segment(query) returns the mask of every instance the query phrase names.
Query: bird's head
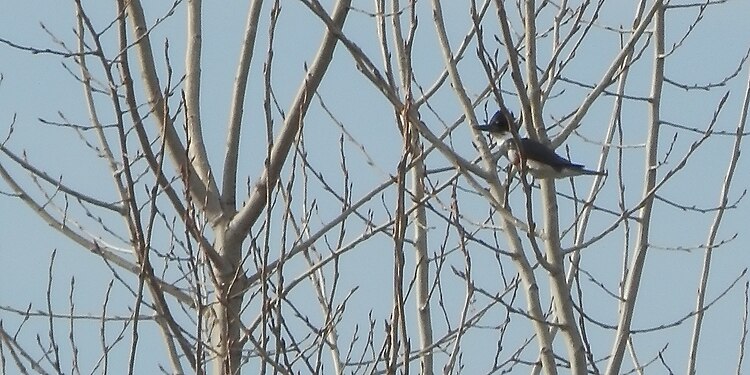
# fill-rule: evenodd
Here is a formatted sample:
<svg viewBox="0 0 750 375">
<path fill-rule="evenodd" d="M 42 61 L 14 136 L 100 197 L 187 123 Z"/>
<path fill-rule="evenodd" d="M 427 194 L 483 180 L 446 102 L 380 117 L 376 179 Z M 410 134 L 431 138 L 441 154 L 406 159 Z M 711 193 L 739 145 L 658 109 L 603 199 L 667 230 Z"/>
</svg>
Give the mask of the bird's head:
<svg viewBox="0 0 750 375">
<path fill-rule="evenodd" d="M 510 126 L 507 118 L 501 111 L 497 111 L 492 117 L 489 123 L 485 124 L 477 125 L 475 128 L 482 131 L 486 131 L 493 135 L 502 136 L 510 132 Z"/>
</svg>

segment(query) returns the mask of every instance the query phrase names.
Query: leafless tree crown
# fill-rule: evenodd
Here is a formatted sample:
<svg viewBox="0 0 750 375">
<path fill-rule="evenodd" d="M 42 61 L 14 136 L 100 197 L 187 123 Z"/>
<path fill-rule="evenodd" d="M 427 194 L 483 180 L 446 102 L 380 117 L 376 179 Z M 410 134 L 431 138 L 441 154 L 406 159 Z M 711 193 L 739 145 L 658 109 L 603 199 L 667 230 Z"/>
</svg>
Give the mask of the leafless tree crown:
<svg viewBox="0 0 750 375">
<path fill-rule="evenodd" d="M 738 172 L 750 98 L 747 27 L 737 24 L 731 39 L 706 41 L 725 10 L 749 9 L 743 2 L 707 1 L 440 1 L 250 1 L 247 9 L 238 3 L 116 1 L 103 11 L 103 3 L 72 1 L 73 25 L 43 28 L 47 41 L 12 37 L 0 28 L 2 54 L 62 61 L 69 95 L 81 95 L 78 107 L 60 108 L 30 79 L 27 89 L 40 90 L 39 125 L 3 116 L 8 132 L 0 145 L 3 202 L 22 206 L 68 241 L 54 244 L 39 287 L 3 286 L 29 301 L 42 297 L 43 304 L 0 304 L 0 367 L 3 373 L 337 374 L 456 373 L 705 373 L 706 369 L 742 372 L 748 323 L 747 257 L 734 262 L 745 238 L 739 232 L 748 173 Z M 527 136 L 604 175 L 537 180 L 523 168 L 508 169 L 507 144 L 474 128 L 499 110 L 511 124 L 513 142 Z M 79 275 L 102 274 L 95 286 L 58 276 L 61 255 L 73 252 L 82 265 L 64 271 Z M 36 142 L 51 135 L 62 150 L 41 150 Z M 12 213 L 3 213 L 5 227 L 23 234 Z M 47 248 L 1 249 L 18 257 Z M 0 82 L 1 95 L 17 89 Z M 712 260 L 724 266 L 712 273 Z M 719 363 L 715 353 L 729 353 Z M 35 74 L 12 70 L 7 75 Z"/>
</svg>

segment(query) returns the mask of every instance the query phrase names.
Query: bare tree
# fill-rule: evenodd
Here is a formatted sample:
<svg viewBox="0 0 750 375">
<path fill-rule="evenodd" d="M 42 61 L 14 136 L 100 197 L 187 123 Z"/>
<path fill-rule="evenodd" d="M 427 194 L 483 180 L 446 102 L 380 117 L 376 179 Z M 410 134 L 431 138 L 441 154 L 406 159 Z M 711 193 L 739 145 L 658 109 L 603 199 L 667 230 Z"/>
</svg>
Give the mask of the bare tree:
<svg viewBox="0 0 750 375">
<path fill-rule="evenodd" d="M 71 280 L 66 306 L 55 298 L 62 282 L 55 277 L 57 250 L 49 258 L 45 307 L 0 305 L 0 361 L 4 373 L 156 372 L 175 373 L 516 373 L 641 373 L 660 366 L 696 374 L 701 365 L 712 369 L 713 346 L 737 353 L 736 372 L 742 372 L 748 322 L 746 259 L 712 280 L 712 260 L 718 246 L 737 249 L 722 227 L 735 219 L 748 181 L 737 173 L 750 103 L 749 39 L 738 41 L 739 56 L 718 56 L 732 67 L 700 78 L 708 83 L 685 82 L 678 67 L 698 53 L 690 47 L 715 9 L 748 7 L 741 3 L 709 0 L 693 3 L 638 1 L 627 16 L 622 3 L 603 1 L 405 1 L 251 1 L 238 47 L 220 59 L 238 56 L 233 73 L 212 66 L 207 50 L 223 23 L 206 16 L 201 0 L 175 1 L 168 9 L 136 0 L 115 0 L 110 17 L 89 9 L 94 6 L 74 0 L 74 33 L 47 30 L 53 42 L 47 47 L 0 36 L 4 51 L 55 56 L 82 90 L 86 109 L 65 109 L 56 120 L 40 119 L 46 131 L 59 126 L 79 139 L 92 156 L 71 169 L 103 162 L 109 172 L 76 182 L 44 163 L 49 154 L 20 151 L 34 145 L 15 142 L 16 120 L 1 145 L 0 173 L 7 187 L 4 199 L 24 202 L 43 222 L 100 261 L 109 278 L 100 311 L 77 312 L 75 294 L 87 289 Z M 505 167 L 506 145 L 474 128 L 498 109 L 509 122 L 516 143 L 521 132 L 576 161 L 581 160 L 608 174 L 556 180 Z M 645 274 L 655 249 L 677 263 L 676 254 L 702 256 L 702 270 L 681 275 L 698 284 L 695 306 L 644 303 L 642 295 L 672 282 Z M 736 314 L 736 334 L 706 349 L 698 344 L 717 300 L 729 305 L 737 283 L 744 280 L 744 319 Z M 221 86 L 207 70 L 234 78 L 224 108 L 212 108 Z M 99 342 L 80 347 L 80 327 L 98 325 Z M 698 156 L 710 155 L 711 170 L 700 184 L 690 174 L 705 167 Z M 689 345 L 672 330 L 692 320 Z M 692 234 L 705 229 L 707 238 L 700 246 L 684 245 Z M 658 229 L 682 225 L 684 237 L 662 236 Z M 686 195 L 686 179 L 711 193 Z M 669 311 L 671 319 L 637 317 L 661 310 Z M 686 304 L 696 295 L 681 293 L 674 297 Z M 667 343 L 686 352 L 667 356 Z M 69 328 L 67 343 L 62 343 L 62 324 Z"/>
</svg>

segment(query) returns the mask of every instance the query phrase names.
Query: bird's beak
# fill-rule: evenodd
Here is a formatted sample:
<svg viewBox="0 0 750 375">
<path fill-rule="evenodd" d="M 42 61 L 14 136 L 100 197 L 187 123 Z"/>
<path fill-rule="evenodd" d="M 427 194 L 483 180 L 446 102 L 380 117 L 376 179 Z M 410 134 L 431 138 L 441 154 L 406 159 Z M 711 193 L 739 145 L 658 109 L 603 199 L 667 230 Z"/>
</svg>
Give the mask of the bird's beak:
<svg viewBox="0 0 750 375">
<path fill-rule="evenodd" d="M 490 124 L 484 124 L 480 125 L 474 126 L 475 129 L 482 131 L 486 131 L 491 132 L 492 130 Z"/>
</svg>

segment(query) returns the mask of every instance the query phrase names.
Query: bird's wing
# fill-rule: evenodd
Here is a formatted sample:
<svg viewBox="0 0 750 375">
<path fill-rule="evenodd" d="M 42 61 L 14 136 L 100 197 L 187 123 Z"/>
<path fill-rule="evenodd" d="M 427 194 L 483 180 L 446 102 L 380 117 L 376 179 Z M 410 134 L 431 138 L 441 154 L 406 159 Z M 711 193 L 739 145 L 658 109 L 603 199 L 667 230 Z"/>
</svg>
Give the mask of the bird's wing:
<svg viewBox="0 0 750 375">
<path fill-rule="evenodd" d="M 525 158 L 547 164 L 555 168 L 583 168 L 583 165 L 573 163 L 567 159 L 557 154 L 553 150 L 537 141 L 527 138 L 520 139 L 521 153 Z"/>
</svg>

